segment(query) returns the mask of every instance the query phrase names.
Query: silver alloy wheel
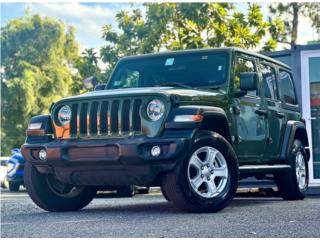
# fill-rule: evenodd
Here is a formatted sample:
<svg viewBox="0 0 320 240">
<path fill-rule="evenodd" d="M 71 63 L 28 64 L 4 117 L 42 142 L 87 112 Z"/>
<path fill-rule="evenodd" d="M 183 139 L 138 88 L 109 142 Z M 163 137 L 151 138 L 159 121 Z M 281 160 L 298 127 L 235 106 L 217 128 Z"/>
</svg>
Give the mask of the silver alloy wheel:
<svg viewBox="0 0 320 240">
<path fill-rule="evenodd" d="M 306 167 L 304 158 L 303 154 L 299 151 L 296 155 L 295 162 L 296 160 L 296 174 L 298 185 L 300 190 L 304 189 L 306 186 Z"/>
<path fill-rule="evenodd" d="M 196 193 L 202 197 L 209 198 L 215 197 L 223 191 L 227 184 L 229 174 L 227 164 L 225 159 L 221 152 L 216 149 L 215 147 L 206 146 L 198 149 L 193 153 L 189 161 L 188 168 L 188 179 L 192 188 Z"/>
<path fill-rule="evenodd" d="M 70 198 L 75 197 L 85 188 L 83 187 L 75 186 L 67 184 L 65 184 L 59 181 L 54 175 L 50 174 L 48 174 L 46 178 L 49 188 L 57 195 L 66 198 Z"/>
</svg>

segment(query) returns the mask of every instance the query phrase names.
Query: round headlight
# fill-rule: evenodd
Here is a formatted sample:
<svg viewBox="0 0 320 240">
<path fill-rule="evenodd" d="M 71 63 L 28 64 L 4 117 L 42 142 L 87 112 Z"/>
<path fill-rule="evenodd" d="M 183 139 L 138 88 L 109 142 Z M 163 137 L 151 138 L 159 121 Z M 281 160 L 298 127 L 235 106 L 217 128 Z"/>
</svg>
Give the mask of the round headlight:
<svg viewBox="0 0 320 240">
<path fill-rule="evenodd" d="M 65 106 L 61 107 L 58 113 L 58 119 L 61 125 L 65 125 L 69 123 L 71 118 L 71 110 L 69 106 L 67 105 L 63 105 Z"/>
<path fill-rule="evenodd" d="M 150 101 L 147 106 L 147 116 L 148 116 L 150 120 L 155 121 L 159 120 L 163 115 L 165 110 L 165 108 L 164 104 L 161 100 L 157 99 L 153 99 L 155 100 Z"/>
</svg>

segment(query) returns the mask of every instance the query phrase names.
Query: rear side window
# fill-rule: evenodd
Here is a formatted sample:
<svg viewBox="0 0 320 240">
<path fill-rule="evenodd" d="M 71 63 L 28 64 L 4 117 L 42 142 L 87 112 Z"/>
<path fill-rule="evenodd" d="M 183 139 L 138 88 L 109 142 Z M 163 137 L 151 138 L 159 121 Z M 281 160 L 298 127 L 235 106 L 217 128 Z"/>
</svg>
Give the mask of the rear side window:
<svg viewBox="0 0 320 240">
<path fill-rule="evenodd" d="M 256 68 L 255 63 L 253 60 L 240 57 L 238 57 L 236 58 L 235 71 L 234 86 L 235 90 L 240 90 L 240 73 L 243 72 L 256 72 Z M 248 91 L 247 95 L 256 96 L 257 96 L 257 91 Z"/>
<path fill-rule="evenodd" d="M 276 77 L 276 73 L 274 68 L 268 65 L 264 64 L 259 64 L 259 67 L 261 72 L 263 84 L 264 93 L 266 98 L 273 99 L 277 99 L 277 92 Z"/>
<path fill-rule="evenodd" d="M 294 87 L 293 81 L 292 77 L 290 73 L 282 69 L 279 69 L 279 85 L 281 96 L 282 101 L 283 101 L 288 104 L 295 105 L 297 105 L 297 100 Z"/>
</svg>

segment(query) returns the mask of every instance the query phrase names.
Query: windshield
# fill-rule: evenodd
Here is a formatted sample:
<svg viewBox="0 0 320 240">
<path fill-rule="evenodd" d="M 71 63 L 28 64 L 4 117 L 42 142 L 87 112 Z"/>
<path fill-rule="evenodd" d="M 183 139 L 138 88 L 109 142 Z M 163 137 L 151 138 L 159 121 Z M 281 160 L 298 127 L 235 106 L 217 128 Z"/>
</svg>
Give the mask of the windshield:
<svg viewBox="0 0 320 240">
<path fill-rule="evenodd" d="M 223 85 L 227 79 L 229 56 L 227 52 L 212 52 L 210 53 L 197 53 L 175 54 L 163 56 L 158 56 L 138 59 L 131 59 L 123 61 L 118 64 L 116 69 L 106 89 L 131 88 L 148 87 L 167 86 L 190 87 L 196 88 L 205 87 L 217 87 Z"/>
</svg>

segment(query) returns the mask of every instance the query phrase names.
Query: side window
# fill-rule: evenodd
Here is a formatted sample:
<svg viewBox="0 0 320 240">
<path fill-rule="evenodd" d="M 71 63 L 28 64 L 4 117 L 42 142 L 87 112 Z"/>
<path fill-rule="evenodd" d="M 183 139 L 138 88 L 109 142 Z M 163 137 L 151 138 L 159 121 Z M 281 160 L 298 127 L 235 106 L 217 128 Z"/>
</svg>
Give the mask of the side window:
<svg viewBox="0 0 320 240">
<path fill-rule="evenodd" d="M 240 90 L 240 76 L 239 76 L 241 72 L 256 72 L 256 68 L 255 64 L 253 60 L 245 59 L 246 58 L 237 57 L 236 59 L 235 70 L 234 87 L 236 91 L 239 90 Z M 249 91 L 246 95 L 257 96 L 257 91 Z"/>
<path fill-rule="evenodd" d="M 297 105 L 297 100 L 294 87 L 292 76 L 291 77 L 290 73 L 284 70 L 280 69 L 279 72 L 279 86 L 281 94 L 281 98 L 284 102 L 288 104 Z"/>
<path fill-rule="evenodd" d="M 266 98 L 275 99 L 277 99 L 277 92 L 276 77 L 276 73 L 274 68 L 268 65 L 264 64 L 259 64 L 259 69 L 260 67 L 262 77 L 263 85 L 263 90 Z"/>
</svg>

